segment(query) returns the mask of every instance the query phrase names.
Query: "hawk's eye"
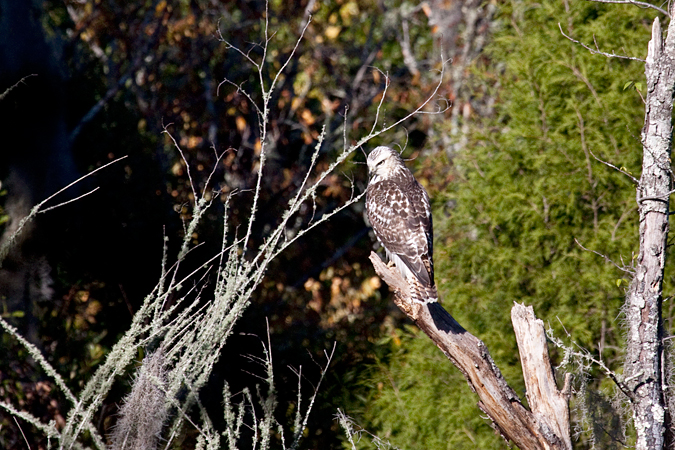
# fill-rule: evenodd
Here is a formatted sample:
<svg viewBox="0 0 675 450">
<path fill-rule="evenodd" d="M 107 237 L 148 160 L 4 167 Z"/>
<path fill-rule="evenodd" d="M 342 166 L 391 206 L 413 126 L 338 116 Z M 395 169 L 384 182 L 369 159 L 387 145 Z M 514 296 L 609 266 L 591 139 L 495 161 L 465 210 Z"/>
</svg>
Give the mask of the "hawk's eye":
<svg viewBox="0 0 675 450">
<path fill-rule="evenodd" d="M 376 165 L 376 167 L 381 165 L 386 161 L 384 160 L 380 160 Z"/>
</svg>

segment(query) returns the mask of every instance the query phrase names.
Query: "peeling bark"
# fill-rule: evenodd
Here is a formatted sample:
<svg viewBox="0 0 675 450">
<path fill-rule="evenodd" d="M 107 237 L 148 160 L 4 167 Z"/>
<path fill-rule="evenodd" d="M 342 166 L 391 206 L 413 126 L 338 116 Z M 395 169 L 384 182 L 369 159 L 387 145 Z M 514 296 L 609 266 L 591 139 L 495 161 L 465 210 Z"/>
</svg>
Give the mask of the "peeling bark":
<svg viewBox="0 0 675 450">
<path fill-rule="evenodd" d="M 513 307 L 512 318 L 516 329 L 526 383 L 528 400 L 533 409 L 529 411 L 503 377 L 482 341 L 465 330 L 439 303 L 421 304 L 412 302 L 407 283 L 395 268 L 387 266 L 374 252 L 369 256 L 376 272 L 394 292 L 394 303 L 424 331 L 462 373 L 473 391 L 479 396 L 478 407 L 489 416 L 495 428 L 506 440 L 510 440 L 522 450 L 572 450 L 569 432 L 569 411 L 566 395 L 557 390 L 546 346 L 543 322 L 535 318 L 532 309 L 517 304 Z"/>
<path fill-rule="evenodd" d="M 645 70 L 648 87 L 644 127 L 642 131 L 643 155 L 642 172 L 637 191 L 640 224 L 639 233 L 640 245 L 635 274 L 628 291 L 625 310 L 628 328 L 627 351 L 624 372 L 624 383 L 630 389 L 634 420 L 637 436 L 636 449 L 663 449 L 666 424 L 666 411 L 664 407 L 663 377 L 662 372 L 663 335 L 661 316 L 662 288 L 668 231 L 669 197 L 672 186 L 670 153 L 672 138 L 672 108 L 675 83 L 675 21 L 670 22 L 667 37 L 664 45 L 660 23 L 657 17 L 652 26 L 652 38 L 649 44 Z"/>
</svg>

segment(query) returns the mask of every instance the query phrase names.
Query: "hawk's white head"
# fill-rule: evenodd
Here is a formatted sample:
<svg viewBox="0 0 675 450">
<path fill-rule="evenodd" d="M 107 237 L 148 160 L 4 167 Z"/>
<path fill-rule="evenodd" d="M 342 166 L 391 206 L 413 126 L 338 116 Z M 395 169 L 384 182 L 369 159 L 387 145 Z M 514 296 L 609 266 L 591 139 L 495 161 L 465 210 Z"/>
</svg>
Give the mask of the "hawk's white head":
<svg viewBox="0 0 675 450">
<path fill-rule="evenodd" d="M 367 158 L 367 164 L 369 172 L 372 177 L 370 182 L 376 182 L 388 179 L 406 172 L 406 168 L 404 162 L 398 152 L 386 146 L 378 146 L 370 152 Z"/>
</svg>

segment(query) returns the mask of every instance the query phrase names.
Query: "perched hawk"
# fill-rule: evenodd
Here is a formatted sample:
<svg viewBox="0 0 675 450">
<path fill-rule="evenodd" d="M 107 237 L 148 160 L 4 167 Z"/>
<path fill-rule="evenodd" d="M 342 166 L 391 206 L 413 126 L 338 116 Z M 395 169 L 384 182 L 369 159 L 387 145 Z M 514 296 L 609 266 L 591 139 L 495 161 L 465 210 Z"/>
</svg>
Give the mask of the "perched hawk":
<svg viewBox="0 0 675 450">
<path fill-rule="evenodd" d="M 385 249 L 390 261 L 394 263 L 404 278 L 408 281 L 413 301 L 420 303 L 430 303 L 439 300 L 434 280 L 433 257 L 433 229 L 429 197 L 425 190 L 416 180 L 398 153 L 389 147 L 379 146 L 370 152 L 367 158 L 367 162 L 370 178 L 366 193 L 366 211 L 376 236 Z"/>
</svg>

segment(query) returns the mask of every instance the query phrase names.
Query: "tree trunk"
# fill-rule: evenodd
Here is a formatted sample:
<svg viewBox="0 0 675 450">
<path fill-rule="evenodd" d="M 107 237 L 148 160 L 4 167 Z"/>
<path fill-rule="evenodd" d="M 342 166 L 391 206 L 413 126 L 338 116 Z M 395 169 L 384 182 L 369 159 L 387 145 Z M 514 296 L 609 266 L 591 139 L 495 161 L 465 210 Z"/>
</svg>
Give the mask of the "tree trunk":
<svg viewBox="0 0 675 450">
<path fill-rule="evenodd" d="M 652 29 L 652 38 L 649 44 L 645 70 L 648 87 L 644 128 L 642 132 L 643 154 L 642 173 L 637 190 L 640 226 L 639 231 L 640 245 L 635 274 L 627 294 L 626 305 L 626 316 L 628 329 L 624 384 L 630 389 L 633 414 L 637 436 L 636 450 L 663 449 L 666 424 L 666 411 L 664 407 L 662 326 L 661 319 L 662 289 L 668 231 L 669 197 L 672 185 L 671 176 L 672 108 L 675 81 L 675 22 L 671 20 L 664 47 L 659 19 L 655 18 Z"/>
</svg>

